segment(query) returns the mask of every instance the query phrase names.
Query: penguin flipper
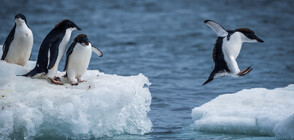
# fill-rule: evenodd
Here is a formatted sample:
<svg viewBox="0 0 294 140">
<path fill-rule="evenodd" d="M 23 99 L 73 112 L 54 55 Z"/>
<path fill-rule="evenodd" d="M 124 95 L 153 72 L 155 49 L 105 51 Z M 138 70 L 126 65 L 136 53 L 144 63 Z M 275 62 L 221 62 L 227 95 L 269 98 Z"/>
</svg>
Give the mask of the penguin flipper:
<svg viewBox="0 0 294 140">
<path fill-rule="evenodd" d="M 1 59 L 2 60 L 4 60 L 8 52 L 10 45 L 14 38 L 15 31 L 16 25 L 15 25 L 7 37 L 4 44 L 2 49 L 3 53 Z"/>
<path fill-rule="evenodd" d="M 92 47 L 92 51 L 98 55 L 100 57 L 104 56 L 103 55 L 103 53 L 97 48 L 93 46 Z"/>
<path fill-rule="evenodd" d="M 59 47 L 60 41 L 54 41 L 50 47 L 49 52 L 50 50 L 50 55 L 48 69 L 50 69 L 54 67 L 58 56 L 59 51 Z"/>
<path fill-rule="evenodd" d="M 65 71 L 67 67 L 69 59 L 69 57 L 73 51 L 74 47 L 75 47 L 75 43 L 72 43 L 66 53 L 66 63 L 63 71 Z"/>
<path fill-rule="evenodd" d="M 205 20 L 204 23 L 213 29 L 219 37 L 225 37 L 229 34 L 228 33 L 225 28 L 224 29 L 221 25 L 214 21 L 210 20 Z"/>
</svg>

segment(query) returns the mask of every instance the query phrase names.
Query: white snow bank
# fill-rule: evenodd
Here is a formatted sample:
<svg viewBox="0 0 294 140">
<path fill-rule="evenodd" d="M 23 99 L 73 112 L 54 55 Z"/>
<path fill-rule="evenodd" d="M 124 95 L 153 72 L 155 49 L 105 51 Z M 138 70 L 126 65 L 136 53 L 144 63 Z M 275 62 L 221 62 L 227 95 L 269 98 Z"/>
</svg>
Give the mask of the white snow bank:
<svg viewBox="0 0 294 140">
<path fill-rule="evenodd" d="M 151 94 L 148 88 L 150 84 L 147 77 L 141 74 L 134 76 L 121 76 L 104 74 L 96 70 L 87 71 L 84 78 L 87 82 L 82 83 L 77 86 L 71 86 L 68 82 L 62 86 L 51 84 L 47 79 L 39 78 L 33 79 L 16 75 L 24 74 L 34 67 L 34 62 L 30 62 L 24 67 L 0 61 L 0 139 L 32 139 L 40 137 L 59 138 L 88 139 L 121 134 L 144 134 L 151 131 L 152 124 L 147 115 L 150 109 L 151 99 Z"/>
<path fill-rule="evenodd" d="M 243 90 L 233 94 L 227 94 L 221 95 L 209 102 L 199 107 L 194 108 L 192 111 L 192 116 L 196 130 L 203 131 L 215 132 L 228 133 L 249 134 L 258 135 L 266 135 L 275 136 L 281 139 L 294 139 L 294 83 L 284 88 L 278 88 L 271 90 L 263 88 L 258 88 Z"/>
</svg>

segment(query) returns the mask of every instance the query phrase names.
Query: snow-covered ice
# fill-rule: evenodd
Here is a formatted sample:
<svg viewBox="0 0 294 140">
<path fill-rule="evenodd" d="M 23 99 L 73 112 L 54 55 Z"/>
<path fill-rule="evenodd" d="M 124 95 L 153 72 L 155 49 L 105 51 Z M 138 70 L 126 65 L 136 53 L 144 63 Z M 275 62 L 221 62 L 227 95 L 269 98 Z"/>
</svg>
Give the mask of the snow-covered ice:
<svg viewBox="0 0 294 140">
<path fill-rule="evenodd" d="M 275 126 L 273 131 L 276 137 L 278 137 L 280 139 L 294 139 L 294 114 L 292 115 L 286 119 L 280 122 Z"/>
<path fill-rule="evenodd" d="M 87 71 L 84 78 L 87 82 L 82 83 L 77 86 L 71 86 L 68 81 L 65 81 L 65 85 L 61 86 L 51 84 L 47 79 L 41 78 L 35 78 L 33 79 L 16 75 L 24 74 L 34 67 L 35 63 L 31 61 L 24 67 L 0 61 L 0 139 L 33 139 L 39 137 L 48 137 L 52 136 L 79 139 L 84 139 L 97 138 L 105 136 L 111 136 L 119 134 L 143 134 L 151 132 L 152 123 L 146 114 L 150 111 L 151 98 L 151 94 L 148 88 L 150 84 L 149 79 L 142 74 L 134 76 L 123 76 L 111 75 L 102 73 L 97 70 L 91 70 Z M 58 73 L 62 75 L 65 73 Z"/>
<path fill-rule="evenodd" d="M 233 94 L 227 94 L 221 95 L 209 102 L 199 107 L 195 107 L 192 111 L 192 117 L 194 122 L 194 126 L 196 130 L 212 132 L 229 133 L 245 134 L 256 135 L 264 135 L 275 136 L 280 139 L 294 139 L 294 83 L 288 86 L 283 88 L 278 88 L 271 90 L 263 88 L 245 89 Z"/>
</svg>

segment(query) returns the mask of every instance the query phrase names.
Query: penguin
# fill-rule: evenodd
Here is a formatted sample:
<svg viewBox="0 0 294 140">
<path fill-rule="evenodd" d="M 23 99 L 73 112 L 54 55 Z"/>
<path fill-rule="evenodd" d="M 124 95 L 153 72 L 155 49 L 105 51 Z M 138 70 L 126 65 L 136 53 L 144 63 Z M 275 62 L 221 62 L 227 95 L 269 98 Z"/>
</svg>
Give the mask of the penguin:
<svg viewBox="0 0 294 140">
<path fill-rule="evenodd" d="M 47 35 L 43 41 L 40 47 L 38 56 L 35 68 L 23 76 L 30 77 L 32 77 L 36 75 L 36 74 L 45 73 L 52 83 L 55 84 L 61 85 L 63 84 L 60 79 L 61 78 L 57 77 L 57 72 L 59 63 L 65 52 L 69 41 L 71 36 L 72 31 L 77 30 L 81 30 L 81 28 L 79 27 L 73 22 L 67 19 L 61 21 L 57 24 L 55 26 Z"/>
<path fill-rule="evenodd" d="M 93 46 L 92 45 L 89 41 L 86 34 L 79 34 L 78 37 L 77 35 L 67 51 L 66 56 L 66 64 L 64 68 L 64 71 L 66 71 L 66 75 L 63 77 L 67 77 L 72 85 L 79 85 L 77 84 L 84 81 L 81 78 L 85 73 L 88 67 L 91 57 L 92 51 L 98 55 L 100 57 L 104 56 L 103 55 L 103 53 L 97 48 Z"/>
<path fill-rule="evenodd" d="M 204 85 L 212 81 L 214 78 L 226 75 L 239 76 L 243 76 L 249 73 L 252 69 L 251 67 L 247 67 L 247 68 L 241 71 L 240 70 L 236 61 L 236 59 L 238 56 L 242 47 L 243 42 L 247 42 L 252 43 L 259 42 L 263 43 L 264 41 L 255 35 L 255 34 L 251 29 L 247 28 L 240 28 L 233 30 L 227 30 L 224 28 L 219 24 L 211 20 L 205 20 L 204 23 L 210 27 L 215 31 L 218 36 L 215 44 L 214 47 L 212 56 L 215 64 L 214 68 L 209 77 L 207 81 L 202 84 L 203 85 Z"/>
<path fill-rule="evenodd" d="M 9 63 L 17 64 L 23 66 L 25 66 L 30 58 L 33 44 L 33 34 L 29 27 L 28 28 L 26 17 L 22 14 L 17 14 L 15 17 L 15 24 L 6 39 L 3 46 L 3 53 L 1 59 Z"/>
</svg>

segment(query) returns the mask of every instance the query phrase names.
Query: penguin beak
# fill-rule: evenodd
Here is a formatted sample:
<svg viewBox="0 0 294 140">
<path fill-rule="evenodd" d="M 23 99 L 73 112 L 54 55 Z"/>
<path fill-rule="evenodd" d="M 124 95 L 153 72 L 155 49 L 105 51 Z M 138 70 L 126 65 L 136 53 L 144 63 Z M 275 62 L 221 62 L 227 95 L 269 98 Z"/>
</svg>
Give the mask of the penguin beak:
<svg viewBox="0 0 294 140">
<path fill-rule="evenodd" d="M 81 28 L 77 26 L 77 28 L 76 26 L 77 30 L 81 30 Z"/>
<path fill-rule="evenodd" d="M 87 46 L 91 43 L 90 42 L 87 37 L 84 41 L 84 42 Z"/>
<path fill-rule="evenodd" d="M 259 42 L 263 43 L 264 41 L 258 37 L 256 35 L 256 40 Z"/>
</svg>

